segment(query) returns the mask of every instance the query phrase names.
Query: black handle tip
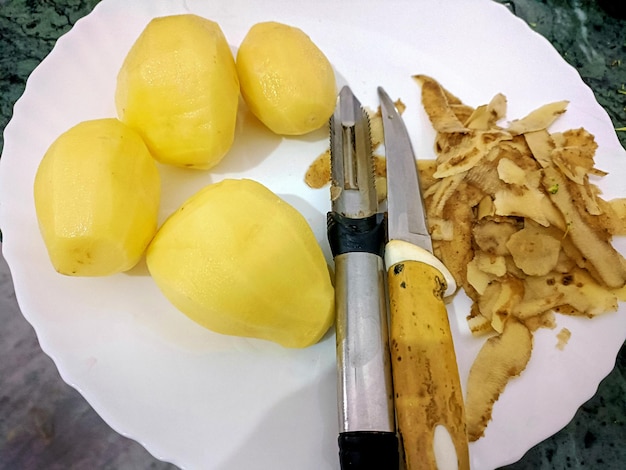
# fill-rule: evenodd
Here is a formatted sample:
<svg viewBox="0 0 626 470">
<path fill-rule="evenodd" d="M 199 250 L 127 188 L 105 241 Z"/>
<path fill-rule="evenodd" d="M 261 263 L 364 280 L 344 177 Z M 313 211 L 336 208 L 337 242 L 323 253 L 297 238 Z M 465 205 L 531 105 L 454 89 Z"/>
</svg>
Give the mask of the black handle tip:
<svg viewBox="0 0 626 470">
<path fill-rule="evenodd" d="M 398 440 L 396 434 L 392 432 L 364 431 L 350 432 L 340 433 L 338 438 L 340 462 L 342 470 L 398 470 L 399 466 L 399 461 Z"/>
</svg>

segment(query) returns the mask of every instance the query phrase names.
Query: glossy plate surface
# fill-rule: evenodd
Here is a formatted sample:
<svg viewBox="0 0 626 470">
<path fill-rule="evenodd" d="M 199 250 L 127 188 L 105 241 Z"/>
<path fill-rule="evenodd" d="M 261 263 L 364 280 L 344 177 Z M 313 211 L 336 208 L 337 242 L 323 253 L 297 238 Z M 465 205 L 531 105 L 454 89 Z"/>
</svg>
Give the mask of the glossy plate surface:
<svg viewBox="0 0 626 470">
<path fill-rule="evenodd" d="M 217 2 L 170 0 L 105 0 L 66 34 L 31 76 L 5 133 L 5 146 L 0 165 L 0 224 L 4 237 L 3 251 L 12 271 L 17 297 L 25 317 L 34 325 L 44 351 L 52 357 L 65 381 L 77 388 L 114 429 L 142 443 L 153 455 L 189 469 L 265 468 L 311 470 L 338 469 L 334 334 L 330 333 L 319 345 L 303 350 L 288 350 L 266 342 L 217 335 L 200 328 L 174 309 L 160 293 L 142 264 L 128 273 L 101 279 L 75 279 L 57 275 L 50 265 L 35 219 L 32 190 L 35 171 L 46 149 L 59 134 L 82 120 L 115 116 L 113 98 L 116 74 L 129 48 L 151 18 L 190 11 L 218 21 L 234 50 L 255 22 L 275 20 L 298 26 L 308 33 L 334 64 L 340 86 L 348 83 L 364 106 L 377 106 L 376 86 L 383 86 L 393 99 L 400 98 L 408 105 L 405 116 L 418 158 L 432 158 L 434 133 L 421 107 L 418 88 L 410 75 L 429 74 L 470 105 L 486 104 L 498 91 L 508 96 L 508 119 L 519 118 L 545 102 L 569 99 L 568 111 L 551 130 L 586 127 L 598 141 L 597 166 L 611 173 L 600 182 L 606 199 L 620 195 L 626 175 L 626 157 L 608 117 L 579 76 L 546 41 L 504 7 L 488 0 L 406 1 L 266 1 L 261 8 L 251 0 Z M 613 367 L 617 353 L 626 336 L 626 308 L 593 320 L 558 317 L 559 328 L 537 332 L 533 357 L 524 375 L 511 383 L 495 406 L 493 419 L 484 438 L 470 446 L 474 469 L 489 469 L 518 460 L 529 448 L 562 428 Z M 325 129 L 304 138 L 283 139 L 272 135 L 249 116 L 242 112 L 232 153 L 210 174 L 163 167 L 162 220 L 186 198 L 205 185 L 228 177 L 248 177 L 262 182 L 300 210 L 311 224 L 330 262 L 330 254 L 325 237 L 325 215 L 330 207 L 328 189 L 310 190 L 302 180 L 308 166 L 328 145 Z M 463 382 L 481 343 L 470 335 L 464 321 L 470 303 L 459 295 L 450 309 Z M 564 352 L 556 349 L 556 333 L 565 325 L 573 334 Z M 621 239 L 617 244 L 624 253 L 626 246 Z"/>
</svg>

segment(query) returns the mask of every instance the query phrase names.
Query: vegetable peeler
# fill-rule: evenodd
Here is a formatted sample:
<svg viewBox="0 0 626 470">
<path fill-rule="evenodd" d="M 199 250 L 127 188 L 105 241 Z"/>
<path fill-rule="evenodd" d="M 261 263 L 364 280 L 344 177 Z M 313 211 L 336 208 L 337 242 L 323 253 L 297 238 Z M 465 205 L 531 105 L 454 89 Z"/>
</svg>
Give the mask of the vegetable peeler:
<svg viewBox="0 0 626 470">
<path fill-rule="evenodd" d="M 336 322 L 339 429 L 338 445 L 341 470 L 396 470 L 400 465 L 394 413 L 387 320 L 387 309 L 383 255 L 386 234 L 384 214 L 379 212 L 375 185 L 369 121 L 367 114 L 348 86 L 344 87 L 338 95 L 336 109 L 330 120 L 331 180 L 331 208 L 327 220 L 328 239 L 335 261 Z"/>
</svg>

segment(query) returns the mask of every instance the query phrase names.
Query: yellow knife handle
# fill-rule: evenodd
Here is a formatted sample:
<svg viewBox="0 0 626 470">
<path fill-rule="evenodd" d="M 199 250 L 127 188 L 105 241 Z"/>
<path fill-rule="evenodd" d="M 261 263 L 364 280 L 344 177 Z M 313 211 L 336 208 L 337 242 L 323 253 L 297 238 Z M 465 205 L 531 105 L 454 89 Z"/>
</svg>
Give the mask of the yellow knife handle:
<svg viewBox="0 0 626 470">
<path fill-rule="evenodd" d="M 407 470 L 447 468 L 469 469 L 469 457 L 463 397 L 450 327 L 443 295 L 448 285 L 441 271 L 426 262 L 408 260 L 395 263 L 388 270 L 392 370 L 397 421 L 404 451 Z M 446 465 L 445 459 L 452 460 L 451 465 Z"/>
</svg>

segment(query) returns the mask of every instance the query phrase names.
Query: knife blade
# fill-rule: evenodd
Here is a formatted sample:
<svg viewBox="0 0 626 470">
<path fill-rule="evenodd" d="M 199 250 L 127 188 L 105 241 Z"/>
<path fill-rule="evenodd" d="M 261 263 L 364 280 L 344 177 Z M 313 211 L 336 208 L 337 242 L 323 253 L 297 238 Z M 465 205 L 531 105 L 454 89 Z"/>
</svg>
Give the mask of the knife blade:
<svg viewBox="0 0 626 470">
<path fill-rule="evenodd" d="M 390 336 L 396 415 L 407 470 L 456 468 L 469 470 L 469 457 L 463 396 L 451 331 L 444 298 L 456 289 L 453 277 L 441 262 L 434 256 L 418 177 L 415 157 L 407 129 L 393 102 L 383 89 L 379 88 L 387 170 L 388 242 L 385 248 L 385 264 L 387 271 L 390 311 Z"/>
<path fill-rule="evenodd" d="M 328 214 L 328 238 L 335 262 L 336 323 L 339 429 L 338 443 L 341 468 L 359 470 L 397 469 L 399 465 L 398 442 L 396 437 L 390 365 L 387 307 L 384 274 L 383 252 L 385 241 L 384 214 L 379 213 L 374 180 L 373 160 L 368 116 L 350 89 L 345 86 L 339 93 L 335 112 L 330 120 L 331 150 L 331 210 Z"/>
</svg>

